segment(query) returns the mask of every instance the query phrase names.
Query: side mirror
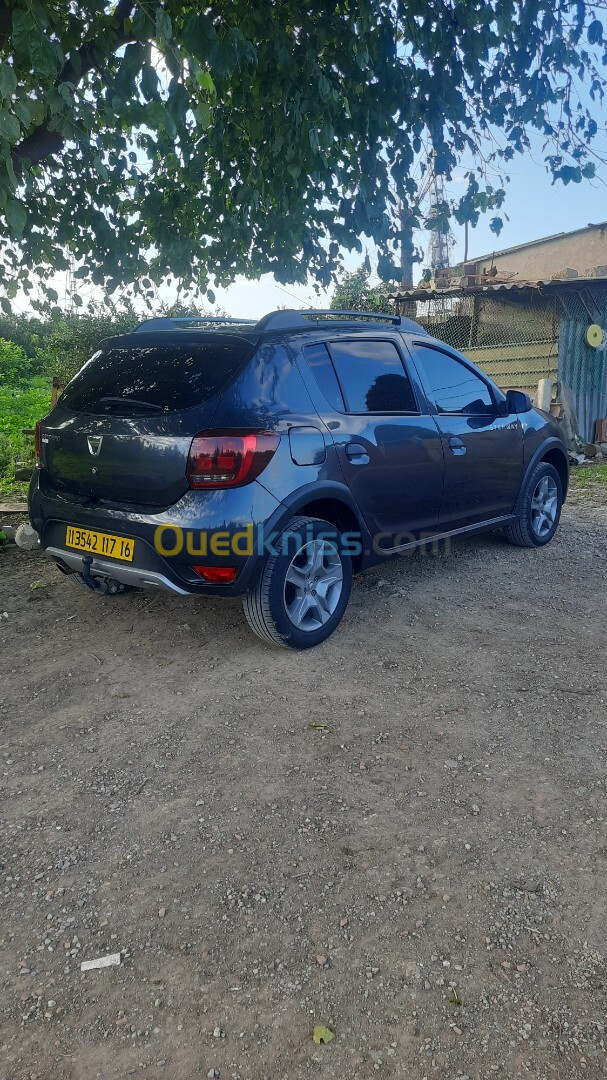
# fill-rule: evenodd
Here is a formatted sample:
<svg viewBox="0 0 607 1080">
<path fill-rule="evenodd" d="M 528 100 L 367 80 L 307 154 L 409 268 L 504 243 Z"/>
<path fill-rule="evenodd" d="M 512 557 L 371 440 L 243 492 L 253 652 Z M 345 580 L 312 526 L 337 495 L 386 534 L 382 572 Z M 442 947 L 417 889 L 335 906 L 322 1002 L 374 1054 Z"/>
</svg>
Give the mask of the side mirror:
<svg viewBox="0 0 607 1080">
<path fill-rule="evenodd" d="M 515 390 L 508 390 L 506 396 L 506 410 L 507 414 L 518 414 L 528 412 L 533 408 L 532 401 L 529 395 L 523 392 Z"/>
</svg>

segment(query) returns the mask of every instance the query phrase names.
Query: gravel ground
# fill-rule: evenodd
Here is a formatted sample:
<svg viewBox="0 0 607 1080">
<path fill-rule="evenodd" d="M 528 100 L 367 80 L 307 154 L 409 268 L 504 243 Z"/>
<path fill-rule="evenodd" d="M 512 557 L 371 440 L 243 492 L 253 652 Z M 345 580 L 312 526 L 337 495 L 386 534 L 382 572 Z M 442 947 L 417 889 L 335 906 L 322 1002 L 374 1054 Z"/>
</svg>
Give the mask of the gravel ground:
<svg viewBox="0 0 607 1080">
<path fill-rule="evenodd" d="M 607 1072 L 606 820 L 607 676 L 605 671 L 607 499 L 588 492 L 567 504 L 558 538 L 541 553 L 514 549 L 492 534 L 453 545 L 452 551 L 394 561 L 358 578 L 342 629 L 325 645 L 302 655 L 267 648 L 247 631 L 238 602 L 137 594 L 111 601 L 88 594 L 63 577 L 40 556 L 9 547 L 0 552 L 1 777 L 0 1074 L 3 1078 L 120 1078 L 141 1073 L 160 1080 L 409 1077 L 595 1077 Z M 81 961 L 121 953 L 121 966 L 80 973 Z M 312 1028 L 322 1023 L 335 1033 L 329 1045 L 315 1045 Z"/>
</svg>

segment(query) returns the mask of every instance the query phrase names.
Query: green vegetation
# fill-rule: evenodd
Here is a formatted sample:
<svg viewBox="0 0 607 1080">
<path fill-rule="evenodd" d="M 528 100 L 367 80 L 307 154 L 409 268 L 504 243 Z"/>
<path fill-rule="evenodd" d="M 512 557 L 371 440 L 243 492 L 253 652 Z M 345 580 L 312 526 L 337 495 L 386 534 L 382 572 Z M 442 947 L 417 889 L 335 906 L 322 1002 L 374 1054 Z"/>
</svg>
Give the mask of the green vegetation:
<svg viewBox="0 0 607 1080">
<path fill-rule="evenodd" d="M 51 398 L 51 379 L 47 376 L 32 374 L 32 366 L 26 353 L 20 346 L 0 338 L 0 494 L 9 494 L 15 490 L 14 472 L 17 460 L 34 467 L 34 439 L 23 434 L 23 428 L 30 429 L 48 410 Z"/>
<path fill-rule="evenodd" d="M 401 277 L 394 260 L 403 232 L 397 201 L 414 207 L 429 155 L 436 173 L 449 178 L 462 167 L 465 181 L 452 212 L 460 224 L 499 209 L 505 199 L 507 174 L 515 155 L 533 153 L 556 181 L 566 184 L 593 177 L 604 156 L 604 122 L 599 108 L 606 87 L 604 5 L 571 0 L 367 0 L 363 3 L 281 2 L 166 0 L 0 0 L 0 304 L 7 310 L 21 288 L 37 305 L 36 286 L 41 284 L 50 305 L 58 302 L 51 275 L 72 268 L 75 280 L 112 291 L 127 284 L 143 295 L 167 279 L 206 291 L 213 279 L 222 284 L 271 271 L 284 282 L 305 282 L 310 275 L 326 287 L 342 265 L 343 249 L 361 252 L 363 235 L 378 244 L 378 276 L 385 281 Z M 443 229 L 452 209 L 443 201 L 432 208 L 432 220 Z M 494 215 L 490 227 L 498 234 L 503 220 Z"/>
<path fill-rule="evenodd" d="M 23 493 L 28 485 L 14 480 L 16 461 L 33 467 L 35 458 L 34 439 L 24 435 L 21 430 L 34 428 L 37 421 L 45 415 L 50 406 L 53 377 L 57 377 L 63 386 L 88 358 L 104 338 L 132 330 L 140 319 L 128 305 L 114 310 L 101 305 L 85 315 L 61 313 L 45 321 L 28 315 L 0 317 L 0 496 Z"/>
<path fill-rule="evenodd" d="M 607 465 L 602 465 L 583 466 L 572 468 L 570 475 L 570 489 L 572 493 L 595 494 L 607 498 Z"/>
<path fill-rule="evenodd" d="M 369 312 L 393 312 L 393 305 L 389 298 L 394 292 L 394 288 L 384 283 L 379 283 L 373 286 L 369 284 L 370 273 L 364 263 L 356 271 L 343 274 L 335 287 L 331 302 L 331 308 L 339 310 L 351 310 Z"/>
</svg>

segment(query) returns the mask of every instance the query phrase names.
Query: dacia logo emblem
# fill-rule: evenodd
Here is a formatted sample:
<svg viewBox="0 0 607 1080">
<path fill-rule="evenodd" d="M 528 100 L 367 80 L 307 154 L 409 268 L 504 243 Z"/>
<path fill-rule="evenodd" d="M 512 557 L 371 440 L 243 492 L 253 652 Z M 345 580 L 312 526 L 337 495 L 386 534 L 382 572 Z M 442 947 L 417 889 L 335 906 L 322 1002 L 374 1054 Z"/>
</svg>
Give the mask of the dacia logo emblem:
<svg viewBox="0 0 607 1080">
<path fill-rule="evenodd" d="M 93 456 L 99 456 L 102 444 L 103 436 L 87 436 L 87 442 L 89 453 Z"/>
</svg>

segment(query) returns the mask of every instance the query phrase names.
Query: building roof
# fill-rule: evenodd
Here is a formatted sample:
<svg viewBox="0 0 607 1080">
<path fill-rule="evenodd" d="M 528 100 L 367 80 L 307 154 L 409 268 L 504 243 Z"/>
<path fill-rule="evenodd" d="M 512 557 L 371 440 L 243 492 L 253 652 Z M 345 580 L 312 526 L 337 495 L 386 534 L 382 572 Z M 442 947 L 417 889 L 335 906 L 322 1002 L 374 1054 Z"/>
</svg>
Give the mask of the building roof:
<svg viewBox="0 0 607 1080">
<path fill-rule="evenodd" d="M 574 230 L 561 232 L 533 240 L 504 249 L 492 251 L 487 254 L 467 259 L 466 265 L 481 262 L 491 258 L 504 256 L 531 247 L 559 239 L 568 236 L 574 236 L 589 230 L 600 229 L 607 229 L 607 221 L 596 223 L 589 223 L 585 226 Z"/>
<path fill-rule="evenodd" d="M 595 287 L 607 290 L 607 277 L 575 277 L 577 278 L 538 280 L 525 280 L 486 284 L 468 285 L 458 285 L 442 288 L 424 288 L 420 286 L 400 291 L 388 298 L 393 301 L 425 301 L 446 297 L 458 297 L 480 295 L 494 295 L 502 293 L 532 295 L 545 295 L 557 293 L 562 290 L 571 291 L 580 286 L 584 288 Z"/>
</svg>

